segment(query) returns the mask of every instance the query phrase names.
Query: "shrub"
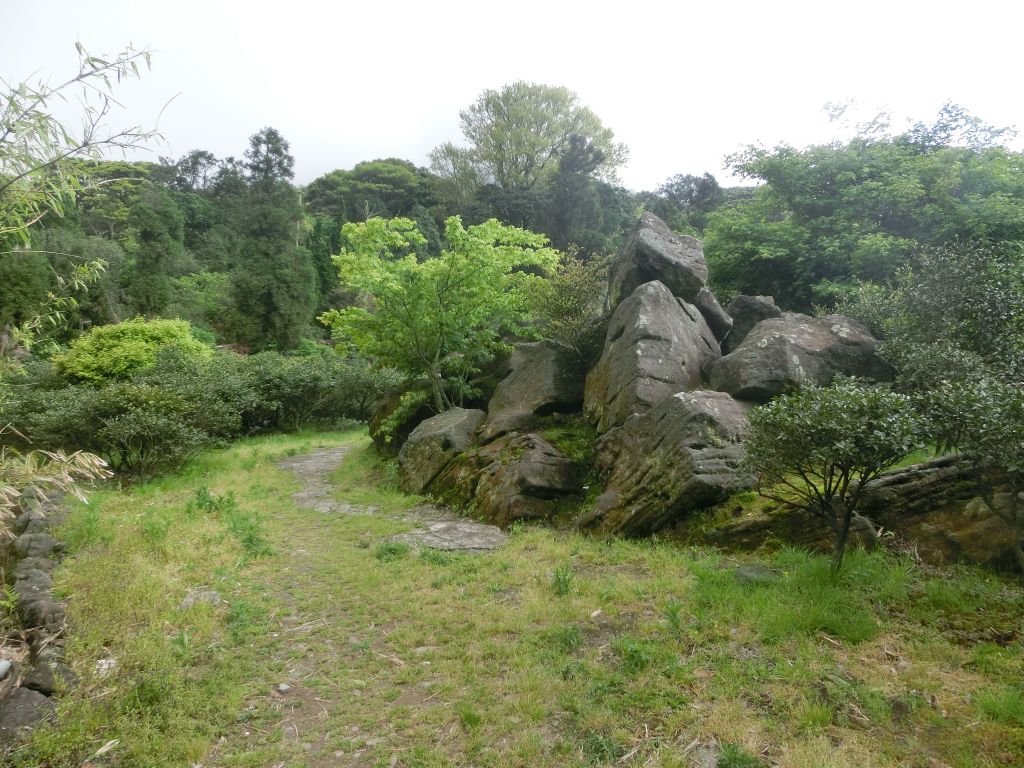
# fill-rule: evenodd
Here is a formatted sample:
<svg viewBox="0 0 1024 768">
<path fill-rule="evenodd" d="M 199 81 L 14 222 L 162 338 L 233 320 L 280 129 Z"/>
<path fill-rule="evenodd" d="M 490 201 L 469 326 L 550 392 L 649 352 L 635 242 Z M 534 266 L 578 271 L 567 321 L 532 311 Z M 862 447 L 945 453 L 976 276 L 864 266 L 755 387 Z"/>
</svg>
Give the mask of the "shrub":
<svg viewBox="0 0 1024 768">
<path fill-rule="evenodd" d="M 210 355 L 210 350 L 191 335 L 190 324 L 181 320 L 150 320 L 137 318 L 122 323 L 97 327 L 74 342 L 66 353 L 55 358 L 59 369 L 70 381 L 100 384 L 110 380 L 123 380 L 153 365 L 159 350 L 172 347 L 189 356 L 199 357 Z"/>
<path fill-rule="evenodd" d="M 930 419 L 931 436 L 941 449 L 960 451 L 972 468 L 975 486 L 986 507 L 1005 522 L 1017 536 L 1009 544 L 1020 569 L 1024 571 L 1024 511 L 1021 499 L 1024 489 L 1024 387 L 1019 383 L 1006 382 L 991 376 L 980 375 L 973 378 L 945 382 L 922 397 Z"/>
<path fill-rule="evenodd" d="M 606 326 L 605 302 L 607 283 L 607 261 L 603 259 L 584 260 L 571 253 L 562 257 L 556 271 L 549 279 L 538 285 L 534 295 L 534 308 L 541 325 L 541 333 L 547 338 L 562 344 L 571 350 L 583 366 L 587 366 L 595 360 L 603 345 Z"/>
<path fill-rule="evenodd" d="M 750 431 L 746 442 L 747 460 L 759 479 L 762 494 L 782 503 L 806 509 L 826 522 L 835 532 L 833 571 L 838 570 L 841 565 L 851 521 L 864 493 L 879 474 L 924 445 L 925 423 L 916 413 L 908 396 L 850 380 L 841 380 L 827 388 L 808 388 L 796 393 L 783 396 L 753 411 L 750 416 Z"/>
<path fill-rule="evenodd" d="M 100 387 L 79 385 L 51 391 L 37 390 L 21 401 L 16 427 L 31 443 L 48 449 L 85 450 L 98 454 L 119 474 L 135 477 L 148 477 L 158 473 L 176 469 L 209 441 L 209 436 L 189 423 L 190 406 L 181 396 L 158 387 L 136 382 L 112 382 Z"/>
</svg>

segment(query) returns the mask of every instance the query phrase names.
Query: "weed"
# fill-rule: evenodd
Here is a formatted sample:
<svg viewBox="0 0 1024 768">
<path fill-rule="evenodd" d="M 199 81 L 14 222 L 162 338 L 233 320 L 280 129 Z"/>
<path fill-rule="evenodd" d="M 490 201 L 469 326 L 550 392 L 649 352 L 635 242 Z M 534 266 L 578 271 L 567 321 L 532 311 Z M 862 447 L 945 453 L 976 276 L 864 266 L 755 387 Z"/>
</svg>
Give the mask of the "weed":
<svg viewBox="0 0 1024 768">
<path fill-rule="evenodd" d="M 229 532 L 237 539 L 248 557 L 255 558 L 273 554 L 273 550 L 263 533 L 261 520 L 256 513 L 241 510 L 236 505 L 224 510 L 223 519 Z"/>
<path fill-rule="evenodd" d="M 675 638 L 680 638 L 684 633 L 683 611 L 684 605 L 676 601 L 669 601 L 664 607 L 662 613 L 670 631 Z"/>
<path fill-rule="evenodd" d="M 726 743 L 721 745 L 721 754 L 718 759 L 717 768 L 760 768 L 763 764 L 761 760 L 740 746 L 732 743 Z"/>
<path fill-rule="evenodd" d="M 375 558 L 382 562 L 391 562 L 405 558 L 410 552 L 410 546 L 406 543 L 394 541 L 386 541 L 377 545 L 374 549 L 373 553 Z"/>
<path fill-rule="evenodd" d="M 622 758 L 626 751 L 625 747 L 615 740 L 597 732 L 591 731 L 585 735 L 581 742 L 582 750 L 592 763 L 599 765 L 610 765 Z"/>
<path fill-rule="evenodd" d="M 572 593 L 574 575 L 571 565 L 566 564 L 555 568 L 552 575 L 552 589 L 557 596 L 563 597 Z"/>
<path fill-rule="evenodd" d="M 460 721 L 463 727 L 470 731 L 477 729 L 481 725 L 482 719 L 481 715 L 475 710 L 471 704 L 464 702 L 459 704 L 456 710 Z"/>
<path fill-rule="evenodd" d="M 819 730 L 831 724 L 833 716 L 833 711 L 831 706 L 817 697 L 803 699 L 794 707 L 793 718 L 800 728 L 809 731 Z"/>
<path fill-rule="evenodd" d="M 75 515 L 70 518 L 60 531 L 60 536 L 67 544 L 70 550 L 75 552 L 95 546 L 108 545 L 114 537 L 105 522 L 101 517 L 99 509 L 99 500 L 94 497 L 92 505 L 83 508 Z"/>
<path fill-rule="evenodd" d="M 1024 727 L 1024 691 L 1020 687 L 1004 686 L 984 691 L 977 696 L 977 706 L 986 718 L 995 722 L 1017 727 Z"/>
<path fill-rule="evenodd" d="M 164 512 L 152 509 L 146 509 L 142 514 L 139 521 L 139 525 L 141 533 L 146 542 L 153 546 L 157 546 L 163 544 L 167 538 L 168 532 L 172 524 L 171 518 Z"/>
</svg>

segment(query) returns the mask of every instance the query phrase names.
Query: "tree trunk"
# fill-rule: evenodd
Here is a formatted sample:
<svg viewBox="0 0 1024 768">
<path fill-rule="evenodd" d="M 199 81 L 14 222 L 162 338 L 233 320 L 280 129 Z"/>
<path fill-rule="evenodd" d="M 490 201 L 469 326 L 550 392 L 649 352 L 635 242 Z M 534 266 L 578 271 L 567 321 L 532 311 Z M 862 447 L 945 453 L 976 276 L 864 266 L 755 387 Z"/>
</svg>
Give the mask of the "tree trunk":
<svg viewBox="0 0 1024 768">
<path fill-rule="evenodd" d="M 852 509 L 844 502 L 834 502 L 832 504 L 832 512 L 837 523 L 832 565 L 832 574 L 838 573 L 841 567 L 852 519 Z"/>
</svg>

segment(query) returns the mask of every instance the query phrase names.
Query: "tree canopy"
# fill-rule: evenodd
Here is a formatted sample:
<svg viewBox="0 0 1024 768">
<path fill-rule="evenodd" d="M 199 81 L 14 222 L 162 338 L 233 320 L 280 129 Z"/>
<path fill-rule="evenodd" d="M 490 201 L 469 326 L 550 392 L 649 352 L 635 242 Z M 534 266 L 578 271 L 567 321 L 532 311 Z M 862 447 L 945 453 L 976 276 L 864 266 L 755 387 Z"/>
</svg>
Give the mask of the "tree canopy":
<svg viewBox="0 0 1024 768">
<path fill-rule="evenodd" d="M 342 231 L 344 246 L 336 259 L 342 283 L 359 291 L 365 297 L 365 305 L 330 311 L 320 319 L 331 325 L 336 340 L 427 382 L 436 410 L 447 410 L 472 392 L 466 380 L 491 358 L 500 345 L 503 333 L 524 333 L 529 316 L 531 287 L 539 278 L 534 272 L 551 270 L 557 262 L 557 252 L 545 246 L 545 237 L 492 220 L 465 228 L 458 217 L 450 217 L 444 227 L 445 247 L 438 257 L 421 260 L 416 251 L 426 243 L 411 219 L 371 219 L 365 222 L 345 224 Z"/>
</svg>

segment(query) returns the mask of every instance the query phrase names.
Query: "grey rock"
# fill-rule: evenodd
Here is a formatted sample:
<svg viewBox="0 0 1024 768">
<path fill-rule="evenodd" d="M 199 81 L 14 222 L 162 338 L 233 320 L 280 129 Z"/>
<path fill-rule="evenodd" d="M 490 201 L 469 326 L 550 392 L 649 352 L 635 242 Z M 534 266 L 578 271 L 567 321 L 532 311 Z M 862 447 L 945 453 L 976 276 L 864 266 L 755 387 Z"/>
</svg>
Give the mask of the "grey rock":
<svg viewBox="0 0 1024 768">
<path fill-rule="evenodd" d="M 40 693 L 46 696 L 53 696 L 62 686 L 66 688 L 73 686 L 77 681 L 77 677 L 71 669 L 62 663 L 39 663 L 22 681 L 22 686 Z"/>
<path fill-rule="evenodd" d="M 411 532 L 394 536 L 393 540 L 416 546 L 421 546 L 444 551 L 463 551 L 473 553 L 491 552 L 506 543 L 507 537 L 498 527 L 467 519 L 451 519 L 428 523 L 426 528 L 421 528 Z"/>
<path fill-rule="evenodd" d="M 197 604 L 208 604 L 214 606 L 219 606 L 222 601 L 221 595 L 217 591 L 211 590 L 200 590 L 190 592 L 181 602 L 180 607 L 183 611 Z"/>
<path fill-rule="evenodd" d="M 744 453 L 741 441 L 746 429 L 749 406 L 718 391 L 679 392 L 645 413 L 631 417 L 620 427 L 603 436 L 598 444 L 597 468 L 606 478 L 604 491 L 597 499 L 594 507 L 580 522 L 581 527 L 630 536 L 649 534 L 675 524 L 693 511 L 710 506 L 739 491 L 753 486 L 754 479 L 743 466 Z"/>
<path fill-rule="evenodd" d="M 276 686 L 277 693 L 285 694 L 289 693 L 292 689 L 291 685 L 285 683 L 281 683 Z"/>
<path fill-rule="evenodd" d="M 52 717 L 55 710 L 55 703 L 39 692 L 21 687 L 16 689 L 5 699 L 0 707 L 0 744 L 10 745 L 16 742 L 25 729 Z"/>
<path fill-rule="evenodd" d="M 509 375 L 498 384 L 489 402 L 487 419 L 481 434 L 481 441 L 486 442 L 510 431 L 522 431 L 533 427 L 538 417 L 557 412 L 565 413 L 578 411 L 582 405 L 585 376 L 573 359 L 569 350 L 554 342 L 546 341 L 518 344 L 511 357 Z"/>
<path fill-rule="evenodd" d="M 733 326 L 733 318 L 723 309 L 715 296 L 708 288 L 704 286 L 693 300 L 693 304 L 700 311 L 716 339 L 720 342 L 728 336 Z"/>
<path fill-rule="evenodd" d="M 609 270 L 609 307 L 612 311 L 638 287 L 653 280 L 662 282 L 672 294 L 692 303 L 707 281 L 708 273 L 701 243 L 695 238 L 674 233 L 660 218 L 650 213 L 644 213 L 618 256 L 613 260 Z"/>
<path fill-rule="evenodd" d="M 456 456 L 469 448 L 474 443 L 474 434 L 486 416 L 482 410 L 454 408 L 423 421 L 413 431 L 399 453 L 400 483 L 403 490 L 409 493 L 423 493 L 442 469 Z"/>
<path fill-rule="evenodd" d="M 20 557 L 49 557 L 60 551 L 62 547 L 56 539 L 47 533 L 24 533 L 15 540 L 15 552 Z"/>
<path fill-rule="evenodd" d="M 732 573 L 738 582 L 746 584 L 768 584 L 778 582 L 782 575 L 780 571 L 762 565 L 752 564 L 738 566 Z"/>
<path fill-rule="evenodd" d="M 783 313 L 775 304 L 772 296 L 756 296 L 738 295 L 729 304 L 726 310 L 733 322 L 731 331 L 723 342 L 723 352 L 727 354 L 735 350 L 757 324 L 763 320 L 780 317 Z"/>
<path fill-rule="evenodd" d="M 482 470 L 477 481 L 474 501 L 477 514 L 486 521 L 502 527 L 518 520 L 548 518 L 551 512 L 549 501 L 580 490 L 580 468 L 544 439 L 534 434 L 502 437 L 498 442 L 502 444 L 494 460 Z"/>
<path fill-rule="evenodd" d="M 710 388 L 726 392 L 741 399 L 763 402 L 803 384 L 827 385 L 838 375 L 856 376 L 874 380 L 882 380 L 891 377 L 891 369 L 877 354 L 878 342 L 861 323 L 846 317 L 833 315 L 816 318 L 805 315 L 789 313 L 759 322 L 734 351 L 711 364 L 708 369 Z"/>
<path fill-rule="evenodd" d="M 620 304 L 612 317 L 601 358 L 587 377 L 584 395 L 584 412 L 601 433 L 621 423 L 634 413 L 642 413 L 680 391 L 700 387 L 702 379 L 702 369 L 720 357 L 719 344 L 700 312 L 692 305 L 677 299 L 661 282 L 653 281 L 639 286 L 629 298 Z"/>
<path fill-rule="evenodd" d="M 11 661 L 4 659 L 0 659 L 0 680 L 6 677 L 13 667 Z"/>
<path fill-rule="evenodd" d="M 50 558 L 36 557 L 29 557 L 21 560 L 17 563 L 12 573 L 15 580 L 30 578 L 39 573 L 46 575 L 51 574 L 57 565 L 56 561 Z"/>
</svg>

